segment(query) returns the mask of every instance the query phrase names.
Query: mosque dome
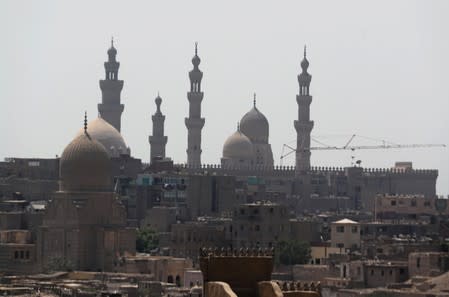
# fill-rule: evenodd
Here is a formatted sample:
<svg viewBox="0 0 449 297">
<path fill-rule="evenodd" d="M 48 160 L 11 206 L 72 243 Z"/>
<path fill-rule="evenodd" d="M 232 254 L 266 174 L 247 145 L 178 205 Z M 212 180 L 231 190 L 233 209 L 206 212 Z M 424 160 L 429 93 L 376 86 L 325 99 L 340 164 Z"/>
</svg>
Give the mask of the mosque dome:
<svg viewBox="0 0 449 297">
<path fill-rule="evenodd" d="M 99 117 L 89 123 L 88 126 L 89 127 L 88 132 L 90 136 L 94 139 L 98 141 L 106 148 L 107 152 L 110 157 L 117 157 L 123 154 L 130 155 L 126 144 L 120 132 L 102 118 Z M 78 132 L 77 136 L 84 135 L 84 129 L 82 129 Z"/>
<path fill-rule="evenodd" d="M 268 143 L 269 133 L 269 125 L 268 121 L 264 115 L 259 111 L 254 102 L 254 107 L 248 112 L 243 116 L 240 122 L 240 129 L 251 141 L 255 143 L 259 142 Z"/>
<path fill-rule="evenodd" d="M 111 191 L 110 159 L 107 152 L 103 145 L 83 131 L 83 133 L 70 142 L 64 150 L 60 159 L 60 191 Z"/>
<path fill-rule="evenodd" d="M 253 146 L 251 140 L 244 134 L 239 130 L 238 130 L 229 137 L 224 144 L 223 149 L 223 158 L 228 159 L 247 160 L 252 159 L 253 155 Z"/>
</svg>

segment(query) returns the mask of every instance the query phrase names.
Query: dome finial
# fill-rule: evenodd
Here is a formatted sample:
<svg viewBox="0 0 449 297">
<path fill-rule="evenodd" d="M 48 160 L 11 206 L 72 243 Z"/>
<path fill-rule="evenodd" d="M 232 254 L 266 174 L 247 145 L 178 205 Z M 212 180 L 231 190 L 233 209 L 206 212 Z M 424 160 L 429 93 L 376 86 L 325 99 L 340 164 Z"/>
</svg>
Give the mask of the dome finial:
<svg viewBox="0 0 449 297">
<path fill-rule="evenodd" d="M 256 93 L 254 93 L 253 96 L 253 106 L 256 107 Z"/>
<path fill-rule="evenodd" d="M 240 122 L 237 122 L 237 131 L 241 132 L 240 131 Z"/>
<path fill-rule="evenodd" d="M 87 111 L 85 111 L 84 120 L 84 132 L 87 136 L 88 135 L 87 130 L 87 124 L 88 126 L 87 117 Z"/>
<path fill-rule="evenodd" d="M 157 106 L 157 110 L 156 112 L 157 114 L 161 114 L 160 106 L 162 102 L 162 99 L 159 94 L 159 90 L 158 93 L 158 94 L 155 100 L 156 106 Z"/>
<path fill-rule="evenodd" d="M 114 47 L 114 38 L 115 37 L 111 36 L 111 47 Z"/>
<path fill-rule="evenodd" d="M 304 58 L 306 58 L 306 53 L 307 53 L 306 49 L 306 45 L 304 45 Z"/>
<path fill-rule="evenodd" d="M 198 49 L 198 42 L 195 42 L 195 55 L 197 55 Z"/>
</svg>

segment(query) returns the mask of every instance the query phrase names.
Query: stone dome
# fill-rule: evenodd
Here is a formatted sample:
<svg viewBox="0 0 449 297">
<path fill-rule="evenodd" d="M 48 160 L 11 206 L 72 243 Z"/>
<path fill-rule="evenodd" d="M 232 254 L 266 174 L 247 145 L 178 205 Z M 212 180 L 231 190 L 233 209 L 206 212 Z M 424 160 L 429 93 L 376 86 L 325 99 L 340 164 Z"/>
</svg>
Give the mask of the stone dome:
<svg viewBox="0 0 449 297">
<path fill-rule="evenodd" d="M 106 150 L 102 144 L 87 134 L 83 132 L 83 134 L 78 136 L 67 145 L 62 154 L 60 160 L 60 191 L 111 191 L 110 159 Z"/>
<path fill-rule="evenodd" d="M 120 132 L 102 118 L 99 117 L 92 121 L 88 123 L 88 134 L 94 139 L 98 141 L 106 148 L 107 152 L 110 157 L 117 157 L 122 154 L 129 155 L 129 151 L 125 142 Z M 84 129 L 82 129 L 78 132 L 77 136 L 84 135 Z"/>
<path fill-rule="evenodd" d="M 258 110 L 255 105 L 252 109 L 243 116 L 240 122 L 240 129 L 252 142 L 257 143 L 268 143 L 269 133 L 269 125 L 268 121 L 264 115 Z"/>
<path fill-rule="evenodd" d="M 246 160 L 252 159 L 253 155 L 253 146 L 251 140 L 246 136 L 239 130 L 238 130 L 229 137 L 225 142 L 223 148 L 223 158 L 227 159 L 231 159 Z"/>
</svg>

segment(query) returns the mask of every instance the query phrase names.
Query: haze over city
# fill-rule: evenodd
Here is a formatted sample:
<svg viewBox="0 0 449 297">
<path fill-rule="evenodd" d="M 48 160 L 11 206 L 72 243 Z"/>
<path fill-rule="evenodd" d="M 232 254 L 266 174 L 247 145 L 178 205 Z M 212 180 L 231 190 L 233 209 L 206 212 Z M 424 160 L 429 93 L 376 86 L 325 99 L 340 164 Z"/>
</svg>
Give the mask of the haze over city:
<svg viewBox="0 0 449 297">
<path fill-rule="evenodd" d="M 98 80 L 104 79 L 104 62 L 113 35 L 120 68 L 119 79 L 125 80 L 121 98 L 125 108 L 122 117 L 122 133 L 134 156 L 149 163 L 148 136 L 152 129 L 151 116 L 156 111 L 154 100 L 159 91 L 163 101 L 161 108 L 166 117 L 164 134 L 168 136 L 167 153 L 177 164 L 186 162 L 187 131 L 183 120 L 188 114 L 189 74 L 196 41 L 201 59 L 203 100 L 202 115 L 206 119 L 202 137 L 202 163 L 220 164 L 224 140 L 236 130 L 237 123 L 253 105 L 253 93 L 257 93 L 257 106 L 270 122 L 270 138 L 275 164 L 279 164 L 283 143 L 295 144 L 296 134 L 293 122 L 297 117 L 298 74 L 305 44 L 310 65 L 312 103 L 310 107 L 311 119 L 315 122 L 312 137 L 330 145 L 344 145 L 352 134 L 404 144 L 449 144 L 449 92 L 447 78 L 449 44 L 447 15 L 449 3 L 445 1 L 321 1 L 307 2 L 229 1 L 218 3 L 207 1 L 152 2 L 78 1 L 69 3 L 53 1 L 5 1 L 0 4 L 0 30 L 3 45 L 0 49 L 0 131 L 3 141 L 0 150 L 0 157 L 53 157 L 61 154 L 66 145 L 82 127 L 84 110 L 92 120 L 97 116 L 97 105 L 102 100 Z M 449 195 L 449 156 L 447 148 L 421 148 L 417 149 L 361 150 L 355 152 L 313 151 L 311 163 L 316 166 L 350 166 L 353 155 L 365 167 L 392 167 L 395 161 L 412 161 L 415 168 L 438 169 L 437 194 Z M 352 144 L 383 144 L 357 138 Z M 293 154 L 284 160 L 284 165 L 294 165 L 295 159 Z"/>
</svg>

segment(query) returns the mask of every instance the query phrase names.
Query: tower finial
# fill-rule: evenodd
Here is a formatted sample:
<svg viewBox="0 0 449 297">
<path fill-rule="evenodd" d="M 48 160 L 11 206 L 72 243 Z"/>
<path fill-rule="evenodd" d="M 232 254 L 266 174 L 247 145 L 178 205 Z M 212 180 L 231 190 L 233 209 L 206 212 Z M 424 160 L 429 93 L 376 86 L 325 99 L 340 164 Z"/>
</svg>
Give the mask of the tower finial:
<svg viewBox="0 0 449 297">
<path fill-rule="evenodd" d="M 304 58 L 306 58 L 306 45 L 304 45 Z"/>
<path fill-rule="evenodd" d="M 115 37 L 111 36 L 111 47 L 114 47 L 114 38 Z"/>
<path fill-rule="evenodd" d="M 256 107 L 256 93 L 253 93 L 253 106 Z"/>
<path fill-rule="evenodd" d="M 241 132 L 240 131 L 240 122 L 237 122 L 237 131 Z"/>
<path fill-rule="evenodd" d="M 198 49 L 198 42 L 195 42 L 195 55 L 197 55 Z"/>
<path fill-rule="evenodd" d="M 87 111 L 85 111 L 84 120 L 84 132 L 87 136 Z"/>
</svg>

